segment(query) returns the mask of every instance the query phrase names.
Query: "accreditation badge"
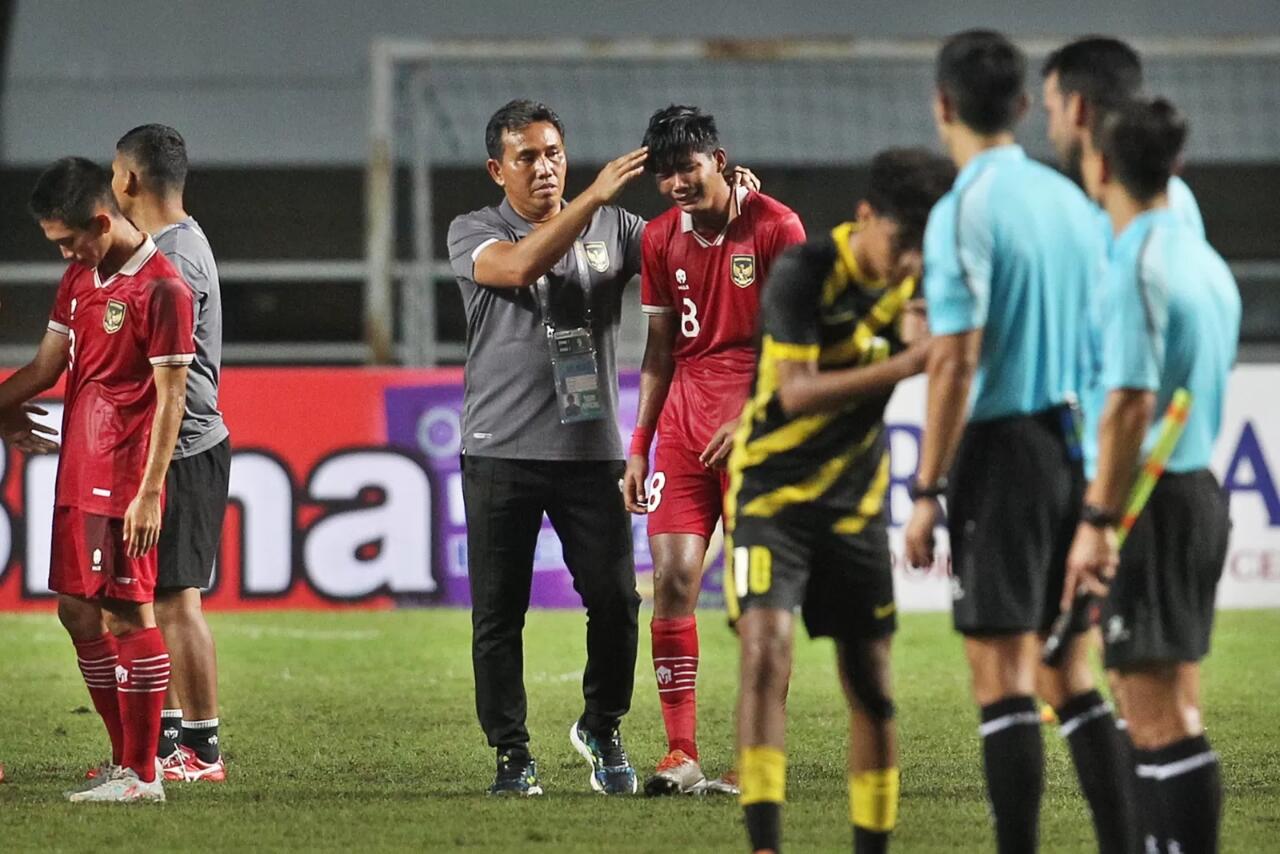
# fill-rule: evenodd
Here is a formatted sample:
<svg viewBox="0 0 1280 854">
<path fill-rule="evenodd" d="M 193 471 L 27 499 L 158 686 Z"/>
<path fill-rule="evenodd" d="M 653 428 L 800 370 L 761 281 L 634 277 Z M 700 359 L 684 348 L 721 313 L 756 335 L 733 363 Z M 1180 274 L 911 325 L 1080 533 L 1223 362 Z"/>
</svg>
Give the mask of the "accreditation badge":
<svg viewBox="0 0 1280 854">
<path fill-rule="evenodd" d="M 601 393 L 595 347 L 589 328 L 550 331 L 549 338 L 558 409 L 561 423 L 601 420 L 605 415 Z"/>
</svg>

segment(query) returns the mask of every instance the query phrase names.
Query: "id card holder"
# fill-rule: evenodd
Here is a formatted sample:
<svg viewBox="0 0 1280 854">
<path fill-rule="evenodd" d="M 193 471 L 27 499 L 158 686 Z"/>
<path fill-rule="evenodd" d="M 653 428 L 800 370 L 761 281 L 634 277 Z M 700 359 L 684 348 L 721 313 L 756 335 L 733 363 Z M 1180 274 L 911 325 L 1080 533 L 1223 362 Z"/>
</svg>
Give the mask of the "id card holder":
<svg viewBox="0 0 1280 854">
<path fill-rule="evenodd" d="M 595 347 L 589 328 L 577 328 L 566 330 L 548 330 L 558 409 L 561 423 L 571 423 L 603 419 L 605 413 L 601 393 Z"/>
</svg>

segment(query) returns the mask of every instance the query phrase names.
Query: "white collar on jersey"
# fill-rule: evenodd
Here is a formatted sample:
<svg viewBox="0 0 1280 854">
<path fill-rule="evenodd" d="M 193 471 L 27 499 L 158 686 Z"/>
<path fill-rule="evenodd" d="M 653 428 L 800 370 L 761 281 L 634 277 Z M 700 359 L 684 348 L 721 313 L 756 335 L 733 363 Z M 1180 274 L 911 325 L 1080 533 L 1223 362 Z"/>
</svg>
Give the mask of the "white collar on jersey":
<svg viewBox="0 0 1280 854">
<path fill-rule="evenodd" d="M 729 226 L 741 211 L 742 206 L 750 192 L 749 188 L 740 186 L 736 188 L 737 204 L 731 205 L 729 218 L 721 232 L 712 241 L 708 241 L 704 238 L 694 229 L 692 216 L 686 212 L 681 212 L 681 233 L 692 233 L 695 239 L 704 247 L 718 246 L 722 244 Z"/>
<path fill-rule="evenodd" d="M 94 282 L 96 288 L 107 288 L 120 276 L 131 277 L 136 275 L 156 251 L 156 245 L 150 236 L 146 235 L 143 243 L 118 271 L 105 281 L 100 280 L 98 269 L 94 267 Z"/>
</svg>

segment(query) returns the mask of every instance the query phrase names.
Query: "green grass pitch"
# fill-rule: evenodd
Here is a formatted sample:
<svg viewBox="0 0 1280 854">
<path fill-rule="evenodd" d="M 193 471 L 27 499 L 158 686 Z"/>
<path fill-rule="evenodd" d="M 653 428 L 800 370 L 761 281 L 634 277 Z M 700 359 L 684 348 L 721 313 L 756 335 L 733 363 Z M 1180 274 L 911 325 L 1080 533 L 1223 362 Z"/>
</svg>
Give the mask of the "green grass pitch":
<svg viewBox="0 0 1280 854">
<path fill-rule="evenodd" d="M 69 805 L 59 795 L 86 767 L 103 758 L 105 737 L 75 668 L 71 646 L 52 615 L 0 615 L 0 756 L 10 779 L 0 787 L 0 850 L 164 850 L 459 850 L 479 852 L 734 852 L 747 850 L 735 801 L 715 797 L 657 800 L 591 795 L 585 765 L 568 744 L 567 729 L 579 711 L 584 616 L 575 612 L 532 613 L 525 634 L 532 745 L 547 795 L 527 801 L 486 799 L 494 762 L 474 719 L 467 613 L 428 610 L 385 613 L 259 613 L 212 616 L 222 668 L 222 736 L 231 779 L 224 785 L 168 786 L 169 802 L 162 806 Z M 979 746 L 960 647 L 945 615 L 905 615 L 896 642 L 896 679 L 902 747 L 903 799 L 895 851 L 993 851 L 980 769 Z M 1223 851 L 1274 851 L 1280 836 L 1280 741 L 1275 738 L 1280 702 L 1280 611 L 1223 612 L 1203 685 L 1209 736 L 1223 757 L 1227 796 Z M 789 706 L 789 773 L 784 842 L 791 852 L 849 851 L 844 774 L 845 724 L 830 645 L 800 636 Z M 720 614 L 703 614 L 700 739 L 708 772 L 720 772 L 730 763 L 736 651 Z M 1042 851 L 1090 851 L 1091 829 L 1060 737 L 1046 728 L 1047 786 L 1042 819 Z M 640 774 L 650 770 L 663 750 L 662 725 L 650 672 L 647 630 L 642 633 L 634 706 L 622 729 Z"/>
</svg>

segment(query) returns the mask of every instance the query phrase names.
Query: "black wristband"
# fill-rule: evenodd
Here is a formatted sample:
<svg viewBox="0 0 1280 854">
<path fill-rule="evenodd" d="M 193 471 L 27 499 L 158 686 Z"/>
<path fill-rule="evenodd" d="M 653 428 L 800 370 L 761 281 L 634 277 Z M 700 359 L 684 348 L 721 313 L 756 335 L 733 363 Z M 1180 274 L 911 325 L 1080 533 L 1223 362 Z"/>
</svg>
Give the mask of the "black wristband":
<svg viewBox="0 0 1280 854">
<path fill-rule="evenodd" d="M 911 500 L 915 501 L 923 498 L 937 498 L 944 495 L 948 487 L 947 478 L 940 478 L 932 484 L 921 484 L 917 478 L 913 478 L 908 485 L 908 494 Z"/>
<path fill-rule="evenodd" d="M 1082 507 L 1081 518 L 1082 523 L 1098 528 L 1108 528 L 1117 526 L 1120 520 L 1118 514 L 1110 512 L 1097 505 L 1087 503 Z"/>
</svg>

